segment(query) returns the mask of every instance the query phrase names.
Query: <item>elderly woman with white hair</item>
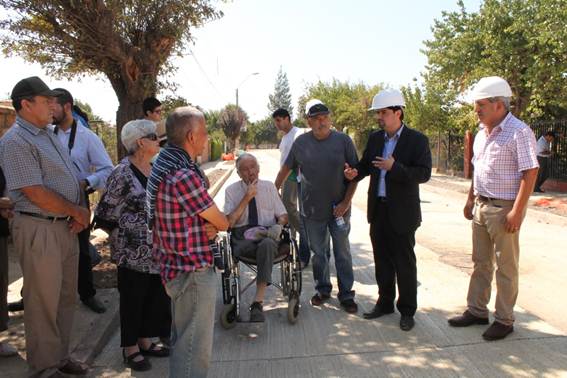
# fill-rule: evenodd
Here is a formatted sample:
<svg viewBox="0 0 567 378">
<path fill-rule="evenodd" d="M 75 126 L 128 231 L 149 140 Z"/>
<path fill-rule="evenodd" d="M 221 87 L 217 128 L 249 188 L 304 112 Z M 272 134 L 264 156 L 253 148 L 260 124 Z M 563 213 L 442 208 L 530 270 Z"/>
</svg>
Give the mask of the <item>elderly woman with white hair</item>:
<svg viewBox="0 0 567 378">
<path fill-rule="evenodd" d="M 159 143 L 155 123 L 147 120 L 133 120 L 124 125 L 121 134 L 121 141 L 129 154 L 116 167 L 108 179 L 106 190 L 95 212 L 95 224 L 110 234 L 111 259 L 118 265 L 118 288 L 120 295 L 121 346 L 123 350 L 124 361 L 132 370 L 141 371 L 148 370 L 152 367 L 146 356 L 165 357 L 169 355 L 169 349 L 151 342 L 154 337 L 168 337 L 171 329 L 170 301 L 161 282 L 159 271 L 159 267 L 152 257 L 152 238 L 148 227 L 145 207 L 147 182 L 151 169 L 151 159 L 159 150 Z"/>
</svg>

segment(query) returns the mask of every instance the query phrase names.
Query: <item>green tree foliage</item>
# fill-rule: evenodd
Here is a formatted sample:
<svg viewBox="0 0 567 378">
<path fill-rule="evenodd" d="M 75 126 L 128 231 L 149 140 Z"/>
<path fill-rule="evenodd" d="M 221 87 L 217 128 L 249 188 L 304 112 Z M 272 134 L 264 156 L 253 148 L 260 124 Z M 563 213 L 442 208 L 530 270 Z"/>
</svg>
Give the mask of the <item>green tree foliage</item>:
<svg viewBox="0 0 567 378">
<path fill-rule="evenodd" d="M 233 104 L 230 104 L 223 108 L 219 115 L 217 123 L 222 129 L 227 139 L 228 145 L 228 150 L 232 151 L 238 148 L 238 141 L 242 128 L 246 125 L 248 118 L 247 114 L 239 107 Z"/>
<path fill-rule="evenodd" d="M 460 10 L 453 12 L 443 12 L 441 19 L 436 20 L 432 28 L 433 38 L 425 43 L 424 51 L 429 61 L 424 75 L 427 92 L 435 92 L 442 103 L 451 106 L 460 101 L 459 94 L 463 92 L 483 76 L 494 75 L 502 76 L 510 83 L 513 93 L 513 112 L 525 120 L 532 120 L 567 116 L 567 29 L 565 25 L 567 18 L 567 0 L 485 0 L 478 13 L 470 13 L 466 11 L 462 0 L 458 0 Z"/>
<path fill-rule="evenodd" d="M 329 83 L 320 81 L 316 83 L 307 86 L 304 93 L 300 98 L 298 102 L 298 106 L 302 114 L 304 113 L 305 105 L 309 99 L 316 98 L 322 101 L 331 109 L 333 125 L 337 130 L 350 134 L 353 138 L 356 145 L 359 150 L 363 148 L 366 142 L 369 132 L 377 127 L 373 115 L 367 111 L 371 104 L 373 96 L 384 86 L 380 85 L 368 86 L 362 83 L 353 84 L 346 82 L 342 82 L 336 79 Z"/>
<path fill-rule="evenodd" d="M 91 130 L 97 134 L 102 141 L 106 150 L 108 153 L 114 164 L 116 164 L 118 159 L 117 152 L 117 137 L 116 128 L 106 122 L 99 116 L 93 112 L 91 106 L 87 103 L 75 98 L 73 103 L 77 106 L 84 112 L 85 112 L 88 118 Z"/>
<path fill-rule="evenodd" d="M 168 63 L 170 57 L 182 52 L 183 44 L 192 40 L 192 29 L 223 15 L 211 5 L 210 0 L 132 0 L 128 1 L 22 0 L 0 0 L 0 5 L 5 11 L 0 18 L 0 25 L 5 32 L 1 37 L 4 55 L 16 54 L 31 62 L 39 62 L 49 73 L 62 77 L 84 74 L 104 74 L 110 82 L 119 100 L 116 123 L 119 131 L 127 121 L 141 117 L 141 105 L 144 98 L 155 94 L 160 88 L 171 85 L 165 81 L 158 81 L 158 76 L 167 78 L 167 74 L 172 72 L 173 66 Z"/>
<path fill-rule="evenodd" d="M 289 84 L 287 76 L 280 65 L 280 68 L 276 80 L 274 88 L 274 93 L 269 95 L 269 100 L 268 107 L 271 113 L 280 108 L 286 109 L 291 114 L 293 114 L 293 110 L 292 101 Z"/>
<path fill-rule="evenodd" d="M 265 118 L 256 122 L 251 123 L 247 126 L 246 130 L 242 135 L 241 142 L 254 145 L 257 149 L 261 144 L 278 144 L 278 132 L 274 124 L 274 122 L 271 116 Z"/>
<path fill-rule="evenodd" d="M 209 138 L 213 141 L 220 143 L 226 141 L 226 137 L 219 122 L 219 119 L 221 111 L 215 110 L 204 112 L 207 125 L 207 129 L 209 134 Z"/>
<path fill-rule="evenodd" d="M 179 96 L 166 96 L 165 99 L 161 100 L 162 106 L 162 119 L 166 119 L 173 110 L 179 107 L 183 107 L 191 104 L 183 97 Z"/>
</svg>

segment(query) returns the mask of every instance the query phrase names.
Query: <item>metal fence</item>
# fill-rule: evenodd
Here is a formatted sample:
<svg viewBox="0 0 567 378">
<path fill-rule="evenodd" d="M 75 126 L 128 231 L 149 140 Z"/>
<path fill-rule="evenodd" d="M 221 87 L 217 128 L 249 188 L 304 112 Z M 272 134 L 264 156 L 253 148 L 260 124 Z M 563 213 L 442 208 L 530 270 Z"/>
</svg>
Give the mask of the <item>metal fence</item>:
<svg viewBox="0 0 567 378">
<path fill-rule="evenodd" d="M 462 175 L 464 167 L 464 135 L 452 133 L 440 133 L 436 135 L 428 135 L 430 142 L 430 146 L 432 155 L 433 165 L 437 170 L 439 172 L 443 172 L 455 175 Z"/>
<path fill-rule="evenodd" d="M 550 178 L 560 180 L 567 180 L 567 120 L 556 120 L 554 121 L 536 122 L 531 125 L 537 140 L 548 131 L 553 131 L 556 135 L 554 142 L 552 144 L 552 154 L 550 162 Z"/>
<path fill-rule="evenodd" d="M 433 159 L 433 165 L 438 171 L 456 175 L 462 175 L 464 164 L 464 135 L 447 132 L 434 135 L 428 135 Z M 530 126 L 534 132 L 537 140 L 548 131 L 555 131 L 556 137 L 552 145 L 552 150 L 553 154 L 550 161 L 550 174 L 549 178 L 559 180 L 567 181 L 567 120 L 556 120 L 554 121 L 536 122 Z"/>
</svg>

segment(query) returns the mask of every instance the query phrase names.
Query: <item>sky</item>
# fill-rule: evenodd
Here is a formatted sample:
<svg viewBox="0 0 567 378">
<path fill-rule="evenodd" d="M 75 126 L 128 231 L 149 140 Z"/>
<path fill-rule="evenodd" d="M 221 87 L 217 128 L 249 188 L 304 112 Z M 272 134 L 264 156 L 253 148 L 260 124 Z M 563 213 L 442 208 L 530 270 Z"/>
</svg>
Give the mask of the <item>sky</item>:
<svg viewBox="0 0 567 378">
<path fill-rule="evenodd" d="M 414 83 L 414 79 L 420 81 L 427 59 L 420 51 L 424 47 L 423 41 L 431 38 L 431 27 L 435 19 L 440 19 L 443 10 L 457 10 L 457 0 L 399 0 L 395 1 L 373 0 L 233 0 L 219 5 L 225 16 L 193 31 L 194 42 L 185 46 L 185 55 L 172 61 L 179 70 L 168 79 L 178 84 L 176 92 L 167 91 L 158 94 L 158 98 L 173 95 L 181 96 L 207 110 L 220 109 L 229 103 L 235 103 L 235 89 L 239 91 L 239 104 L 248 114 L 252 122 L 268 116 L 268 95 L 273 93 L 276 76 L 281 66 L 288 77 L 296 115 L 297 101 L 308 84 L 335 79 L 352 82 L 363 82 L 369 85 L 383 83 L 393 88 Z M 8 98 L 13 87 L 21 78 L 38 75 L 51 87 L 64 87 L 80 100 L 90 104 L 94 112 L 108 122 L 114 123 L 118 102 L 109 82 L 102 76 L 60 81 L 48 76 L 39 65 L 26 62 L 20 58 L 0 56 L 0 72 L 4 73 L 0 85 L 0 99 Z M 467 11 L 477 11 L 482 0 L 464 0 Z"/>
</svg>

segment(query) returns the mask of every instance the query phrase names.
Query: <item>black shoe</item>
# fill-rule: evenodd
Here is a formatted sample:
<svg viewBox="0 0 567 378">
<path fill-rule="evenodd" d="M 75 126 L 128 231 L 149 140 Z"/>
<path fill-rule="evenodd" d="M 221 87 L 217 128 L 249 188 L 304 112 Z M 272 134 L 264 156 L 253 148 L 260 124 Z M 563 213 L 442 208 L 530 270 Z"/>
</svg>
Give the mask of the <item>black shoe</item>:
<svg viewBox="0 0 567 378">
<path fill-rule="evenodd" d="M 250 322 L 264 322 L 265 320 L 262 304 L 259 302 L 253 302 L 251 306 L 250 307 Z"/>
<path fill-rule="evenodd" d="M 170 355 L 170 351 L 168 348 L 164 347 L 158 347 L 155 343 L 151 343 L 150 347 L 148 349 L 144 349 L 140 347 L 139 346 L 140 352 L 143 356 L 162 357 L 167 357 Z"/>
<path fill-rule="evenodd" d="M 386 311 L 381 309 L 378 305 L 375 305 L 371 312 L 363 313 L 363 318 L 366 319 L 373 319 L 381 317 L 385 315 L 391 314 L 394 313 L 394 309 Z"/>
<path fill-rule="evenodd" d="M 505 325 L 499 322 L 494 321 L 490 327 L 481 335 L 485 340 L 490 341 L 499 340 L 504 338 L 514 330 L 513 325 Z"/>
<path fill-rule="evenodd" d="M 168 348 L 171 348 L 171 338 L 169 337 L 160 337 L 160 341 L 162 345 Z"/>
<path fill-rule="evenodd" d="M 144 358 L 141 352 L 136 352 L 128 356 L 125 355 L 125 352 L 123 348 L 123 355 L 124 363 L 133 370 L 136 371 L 146 371 L 150 370 L 152 366 L 148 359 Z M 133 360 L 138 356 L 142 356 L 142 360 L 136 361 Z"/>
<path fill-rule="evenodd" d="M 106 312 L 106 308 L 99 300 L 94 297 L 92 297 L 85 300 L 82 303 L 94 312 L 97 313 L 102 313 Z"/>
<path fill-rule="evenodd" d="M 24 304 L 23 299 L 21 299 L 18 301 L 9 303 L 8 306 L 8 311 L 10 312 L 14 312 L 23 311 L 24 309 Z"/>
<path fill-rule="evenodd" d="M 326 301 L 331 298 L 329 294 L 316 293 L 311 299 L 311 304 L 314 306 L 320 306 Z"/>
<path fill-rule="evenodd" d="M 415 324 L 414 317 L 412 316 L 406 315 L 402 315 L 400 321 L 400 329 L 404 331 L 409 331 L 413 328 Z"/>
<path fill-rule="evenodd" d="M 461 315 L 448 319 L 449 326 L 457 327 L 466 327 L 477 324 L 484 325 L 488 324 L 489 322 L 488 318 L 484 318 L 478 317 L 474 315 L 467 310 Z"/>
<path fill-rule="evenodd" d="M 341 307 L 348 313 L 353 314 L 358 312 L 358 307 L 354 300 L 352 299 L 348 299 L 341 302 L 340 303 Z"/>
</svg>

